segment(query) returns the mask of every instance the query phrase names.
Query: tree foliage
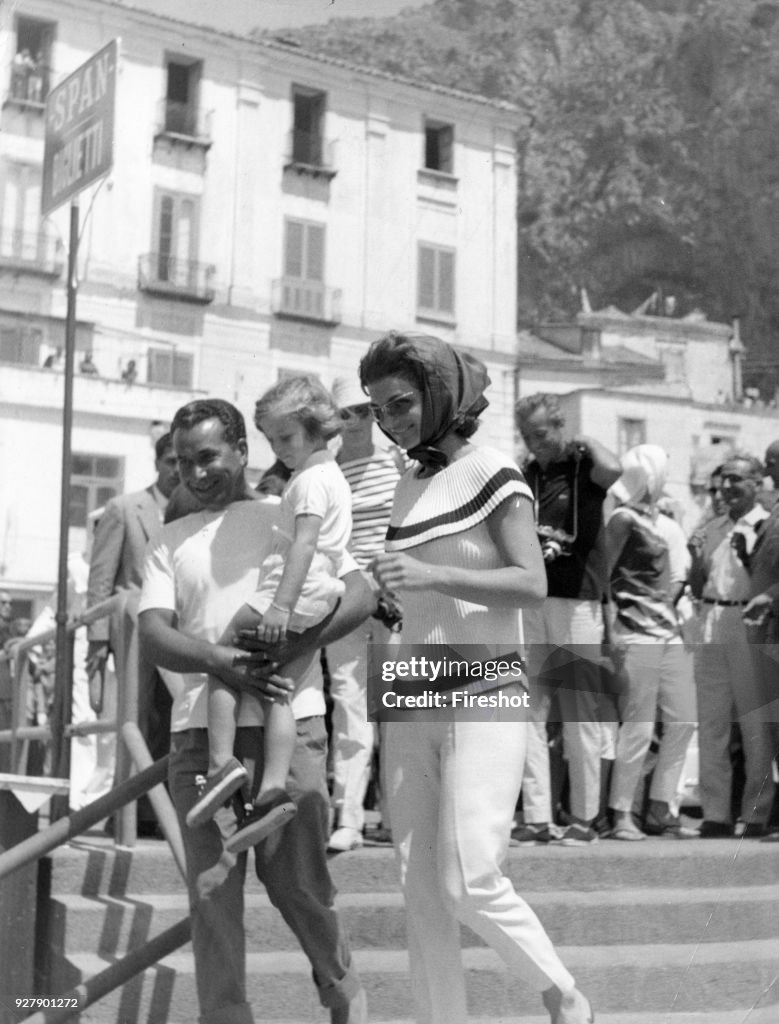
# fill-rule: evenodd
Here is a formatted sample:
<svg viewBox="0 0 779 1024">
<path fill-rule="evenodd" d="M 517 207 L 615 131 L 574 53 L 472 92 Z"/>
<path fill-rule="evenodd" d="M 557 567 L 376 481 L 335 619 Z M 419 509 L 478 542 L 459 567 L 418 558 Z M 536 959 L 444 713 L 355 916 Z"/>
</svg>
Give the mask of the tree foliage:
<svg viewBox="0 0 779 1024">
<path fill-rule="evenodd" d="M 779 334 L 779 110 L 775 100 L 779 83 L 779 3 L 742 0 L 486 0 L 437 0 L 428 7 L 409 10 L 392 19 L 353 19 L 288 33 L 305 47 L 406 76 L 511 101 L 518 106 L 519 238 L 518 296 L 521 322 L 571 315 L 578 308 L 580 289 L 586 287 L 594 304 L 634 308 L 656 289 L 675 296 L 678 313 L 699 306 L 712 318 L 740 317 L 755 367 L 779 366 L 774 340 Z"/>
</svg>

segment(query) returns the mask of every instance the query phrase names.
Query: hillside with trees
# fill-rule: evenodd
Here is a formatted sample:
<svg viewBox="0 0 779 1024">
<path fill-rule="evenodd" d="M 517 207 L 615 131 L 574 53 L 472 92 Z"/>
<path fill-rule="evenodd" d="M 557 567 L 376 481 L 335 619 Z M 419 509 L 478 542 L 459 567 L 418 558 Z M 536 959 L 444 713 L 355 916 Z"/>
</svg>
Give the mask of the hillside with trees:
<svg viewBox="0 0 779 1024">
<path fill-rule="evenodd" d="M 519 317 L 523 326 L 576 313 L 581 288 L 587 288 L 594 308 L 613 303 L 626 311 L 636 308 L 654 292 L 674 299 L 676 316 L 698 307 L 716 321 L 740 317 L 749 356 L 748 381 L 771 393 L 779 381 L 779 147 L 779 3 L 730 0 L 435 0 L 429 7 L 409 9 L 393 19 L 339 19 L 328 24 L 284 33 L 300 46 L 387 71 L 516 103 L 519 164 Z"/>
</svg>

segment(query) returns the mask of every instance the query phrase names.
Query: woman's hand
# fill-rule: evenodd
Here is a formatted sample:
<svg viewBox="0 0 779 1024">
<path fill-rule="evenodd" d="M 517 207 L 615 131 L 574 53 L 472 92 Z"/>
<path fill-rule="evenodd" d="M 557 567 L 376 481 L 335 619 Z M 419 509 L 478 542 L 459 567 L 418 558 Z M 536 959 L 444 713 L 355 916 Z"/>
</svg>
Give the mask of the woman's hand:
<svg viewBox="0 0 779 1024">
<path fill-rule="evenodd" d="M 378 554 L 371 564 L 370 568 L 381 589 L 391 595 L 401 590 L 422 590 L 434 588 L 437 581 L 435 567 L 400 552 Z"/>
</svg>

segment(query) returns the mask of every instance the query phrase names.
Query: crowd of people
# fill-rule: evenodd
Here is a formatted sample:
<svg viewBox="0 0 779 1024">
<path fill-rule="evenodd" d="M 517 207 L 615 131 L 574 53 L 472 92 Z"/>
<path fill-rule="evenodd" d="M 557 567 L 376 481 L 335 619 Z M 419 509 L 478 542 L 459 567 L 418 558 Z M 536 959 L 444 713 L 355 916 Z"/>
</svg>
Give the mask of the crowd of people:
<svg viewBox="0 0 779 1024">
<path fill-rule="evenodd" d="M 521 398 L 515 422 L 528 453 L 521 468 L 508 453 L 474 442 L 490 381 L 481 361 L 432 336 L 391 333 L 371 344 L 354 378 L 336 379 L 331 394 L 311 377 L 285 379 L 258 400 L 254 420 L 278 459 L 254 489 L 247 478 L 248 442 L 244 417 L 229 401 L 202 398 L 180 408 L 156 450 L 157 481 L 143 492 L 109 502 L 97 526 L 89 582 L 90 605 L 120 590 L 128 594 L 123 620 L 95 623 L 90 634 L 88 669 L 94 708 L 108 651 L 127 652 L 116 630 L 137 630 L 140 643 L 140 718 L 154 753 L 170 749 L 169 787 L 184 839 L 200 1017 L 209 1024 L 252 1024 L 245 986 L 244 851 L 254 846 L 256 872 L 309 958 L 318 995 L 335 1024 L 362 1024 L 368 1003 L 335 905 L 327 855 L 363 846 L 366 795 L 373 770 L 385 834 L 394 845 L 407 916 L 411 986 L 418 1022 L 464 1024 L 467 1016 L 459 927 L 464 922 L 541 996 L 553 1024 L 589 1024 L 593 1012 L 531 909 L 501 870 L 510 843 L 588 846 L 603 839 L 779 838 L 775 801 L 779 596 L 779 508 L 764 498 L 764 473 L 779 490 L 779 440 L 760 459 L 732 451 L 712 476 L 706 511 L 687 538 L 666 495 L 668 457 L 658 445 L 642 444 L 618 457 L 592 436 L 567 436 L 558 399 L 547 393 Z M 368 718 L 369 646 L 470 645 L 517 668 L 493 681 L 474 673 L 461 692 L 504 696 L 511 712 L 410 711 L 377 724 Z M 701 821 L 679 814 L 685 768 L 697 730 Z M 443 695 L 464 681 L 438 680 Z"/>
</svg>

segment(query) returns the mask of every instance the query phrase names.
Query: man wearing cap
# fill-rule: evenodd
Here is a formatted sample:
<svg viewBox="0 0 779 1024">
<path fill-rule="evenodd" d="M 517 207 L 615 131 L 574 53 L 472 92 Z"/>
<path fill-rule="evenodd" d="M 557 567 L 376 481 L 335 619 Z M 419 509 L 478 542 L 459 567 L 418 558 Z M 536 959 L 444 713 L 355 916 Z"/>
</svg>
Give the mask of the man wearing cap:
<svg viewBox="0 0 779 1024">
<path fill-rule="evenodd" d="M 389 627 L 375 618 L 370 618 L 353 632 L 327 647 L 327 658 L 330 675 L 330 694 L 333 701 L 331 742 L 334 778 L 333 795 L 337 822 L 327 848 L 337 853 L 363 845 L 364 801 L 369 781 L 374 738 L 373 726 L 367 715 L 367 656 L 369 643 L 387 643 L 391 637 Z M 396 486 L 405 467 L 400 451 L 377 447 L 373 440 L 373 424 L 368 401 L 356 375 L 352 377 L 339 377 L 333 383 L 332 394 L 343 421 L 342 444 L 337 460 L 352 492 L 352 532 L 349 549 L 359 568 L 365 570 L 376 555 L 382 552 Z"/>
</svg>

